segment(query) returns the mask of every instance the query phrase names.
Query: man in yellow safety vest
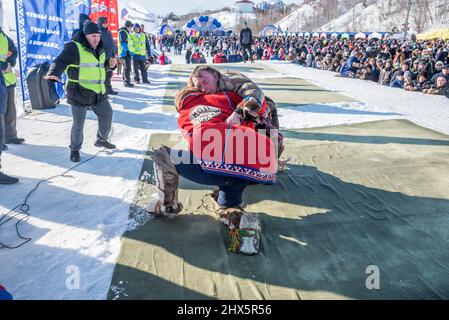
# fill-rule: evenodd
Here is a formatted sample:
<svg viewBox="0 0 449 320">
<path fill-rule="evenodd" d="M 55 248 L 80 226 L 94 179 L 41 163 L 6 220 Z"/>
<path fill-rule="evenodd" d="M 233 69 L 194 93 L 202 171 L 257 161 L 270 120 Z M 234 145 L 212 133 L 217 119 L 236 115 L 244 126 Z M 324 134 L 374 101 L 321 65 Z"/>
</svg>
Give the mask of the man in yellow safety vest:
<svg viewBox="0 0 449 320">
<path fill-rule="evenodd" d="M 130 33 L 131 33 L 133 26 L 132 21 L 126 21 L 124 26 L 119 30 L 118 37 L 118 45 L 119 57 L 122 61 L 124 66 L 123 75 L 124 87 L 135 87 L 131 82 L 131 61 L 134 54 L 134 47 Z"/>
<path fill-rule="evenodd" d="M 139 83 L 140 79 L 139 70 L 143 78 L 142 79 L 143 83 L 149 83 L 146 63 L 145 63 L 147 59 L 149 47 L 149 43 L 145 33 L 141 32 L 141 28 L 139 24 L 134 24 L 134 31 L 131 35 L 131 37 L 134 49 L 133 48 L 134 56 L 133 54 L 134 77 L 135 83 Z"/>
<path fill-rule="evenodd" d="M 17 80 L 15 72 L 13 68 L 17 61 L 18 51 L 12 40 L 0 29 L 0 61 L 2 73 L 8 90 L 7 97 L 7 107 L 4 115 L 5 127 L 4 139 L 6 144 L 22 144 L 25 140 L 17 137 L 17 130 L 16 126 L 17 116 L 15 101 L 15 88 Z M 7 148 L 4 144 L 3 149 Z"/>
<path fill-rule="evenodd" d="M 96 23 L 89 21 L 84 26 L 83 31 L 78 33 L 71 42 L 67 43 L 60 55 L 54 60 L 45 78 L 51 81 L 60 81 L 61 74 L 65 71 L 68 77 L 66 90 L 67 96 L 67 101 L 72 107 L 73 122 L 71 131 L 70 158 L 72 162 L 80 162 L 80 151 L 83 141 L 83 129 L 87 111 L 91 110 L 98 116 L 98 124 L 97 139 L 94 146 L 110 149 L 114 149 L 117 147 L 108 141 L 111 129 L 113 112 L 107 96 L 105 82 L 107 69 L 112 70 L 116 68 L 117 62 L 115 58 L 106 59 L 106 55 L 101 40 L 101 31 L 99 27 Z"/>
<path fill-rule="evenodd" d="M 12 78 L 9 74 L 12 70 L 12 66 L 15 62 L 17 55 L 17 49 L 13 54 L 15 47 L 11 39 L 6 36 L 0 28 L 0 69 L 3 71 L 0 75 L 0 170 L 1 168 L 1 156 L 3 149 L 4 144 L 5 126 L 5 115 L 7 111 L 8 105 L 8 93 L 9 89 L 7 87 L 6 80 L 13 83 Z M 19 179 L 12 177 L 0 172 L 0 184 L 3 185 L 18 183 Z M 15 74 L 14 77 L 15 80 Z"/>
</svg>

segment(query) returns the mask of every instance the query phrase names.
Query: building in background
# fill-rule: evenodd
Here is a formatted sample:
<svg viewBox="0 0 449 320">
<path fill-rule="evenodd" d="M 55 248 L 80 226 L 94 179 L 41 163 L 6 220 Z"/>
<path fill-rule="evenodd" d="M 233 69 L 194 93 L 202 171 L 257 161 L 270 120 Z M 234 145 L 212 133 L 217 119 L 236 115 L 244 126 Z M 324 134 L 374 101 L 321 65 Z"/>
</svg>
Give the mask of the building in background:
<svg viewBox="0 0 449 320">
<path fill-rule="evenodd" d="M 235 11 L 238 13 L 254 13 L 254 2 L 247 0 L 241 0 L 235 2 Z"/>
<path fill-rule="evenodd" d="M 283 11 L 286 6 L 286 5 L 283 1 L 279 0 L 274 0 L 276 1 L 263 1 L 256 4 L 255 7 L 257 9 L 264 12 L 268 12 L 270 10 L 279 11 Z"/>
</svg>

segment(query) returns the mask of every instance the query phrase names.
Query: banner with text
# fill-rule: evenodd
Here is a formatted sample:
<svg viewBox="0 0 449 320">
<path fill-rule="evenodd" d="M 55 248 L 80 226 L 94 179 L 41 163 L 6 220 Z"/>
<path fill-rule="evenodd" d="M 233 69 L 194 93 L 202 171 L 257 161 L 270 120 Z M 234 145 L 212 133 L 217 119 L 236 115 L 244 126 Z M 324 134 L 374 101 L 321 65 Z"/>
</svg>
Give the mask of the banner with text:
<svg viewBox="0 0 449 320">
<path fill-rule="evenodd" d="M 31 67 L 46 62 L 51 62 L 61 51 L 64 45 L 65 32 L 64 9 L 64 2 L 60 0 L 15 0 L 17 20 L 18 43 L 21 80 L 23 99 L 25 103 L 30 101 L 29 93 L 26 81 L 28 72 Z"/>
<path fill-rule="evenodd" d="M 90 16 L 92 21 L 97 21 L 99 17 L 107 17 L 108 25 L 108 30 L 111 31 L 114 41 L 117 41 L 118 31 L 119 27 L 118 16 L 118 9 L 117 0 L 91 0 L 91 12 Z"/>
</svg>

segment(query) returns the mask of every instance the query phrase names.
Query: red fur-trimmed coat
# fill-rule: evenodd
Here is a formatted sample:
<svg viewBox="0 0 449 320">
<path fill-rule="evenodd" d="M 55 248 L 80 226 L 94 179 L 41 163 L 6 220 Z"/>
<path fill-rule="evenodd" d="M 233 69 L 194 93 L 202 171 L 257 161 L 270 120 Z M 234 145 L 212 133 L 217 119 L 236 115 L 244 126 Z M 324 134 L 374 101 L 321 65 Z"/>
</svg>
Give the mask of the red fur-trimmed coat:
<svg viewBox="0 0 449 320">
<path fill-rule="evenodd" d="M 178 124 L 184 137 L 188 142 L 190 150 L 199 161 L 204 171 L 213 174 L 232 176 L 263 184 L 274 184 L 276 180 L 277 166 L 277 147 L 265 134 L 256 132 L 254 128 L 254 123 L 248 123 L 244 122 L 240 125 L 230 125 L 226 122 L 242 99 L 239 95 L 233 92 L 226 92 L 215 94 L 206 94 L 192 91 L 182 96 L 177 106 L 179 113 Z M 265 100 L 259 112 L 261 116 L 266 112 L 267 107 Z"/>
</svg>

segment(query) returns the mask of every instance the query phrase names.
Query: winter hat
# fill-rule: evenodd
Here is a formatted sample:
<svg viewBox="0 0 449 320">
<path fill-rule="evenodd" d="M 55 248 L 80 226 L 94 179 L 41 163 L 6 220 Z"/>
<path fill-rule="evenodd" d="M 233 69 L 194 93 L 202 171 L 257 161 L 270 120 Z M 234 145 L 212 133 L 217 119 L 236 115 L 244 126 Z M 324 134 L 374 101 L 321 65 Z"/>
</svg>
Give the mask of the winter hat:
<svg viewBox="0 0 449 320">
<path fill-rule="evenodd" d="M 134 26 L 132 25 L 134 24 L 130 21 L 128 20 L 126 21 L 124 26 L 127 28 Z"/>
<path fill-rule="evenodd" d="M 91 21 L 85 23 L 83 30 L 84 35 L 95 34 L 101 34 L 101 31 L 99 25 Z"/>
<path fill-rule="evenodd" d="M 133 27 L 135 28 L 137 28 L 141 29 L 140 25 L 137 23 L 136 24 L 135 23 Z"/>
<path fill-rule="evenodd" d="M 442 66 L 443 68 L 444 64 L 442 61 L 438 61 L 435 65 L 435 67 L 440 66 Z"/>
</svg>

